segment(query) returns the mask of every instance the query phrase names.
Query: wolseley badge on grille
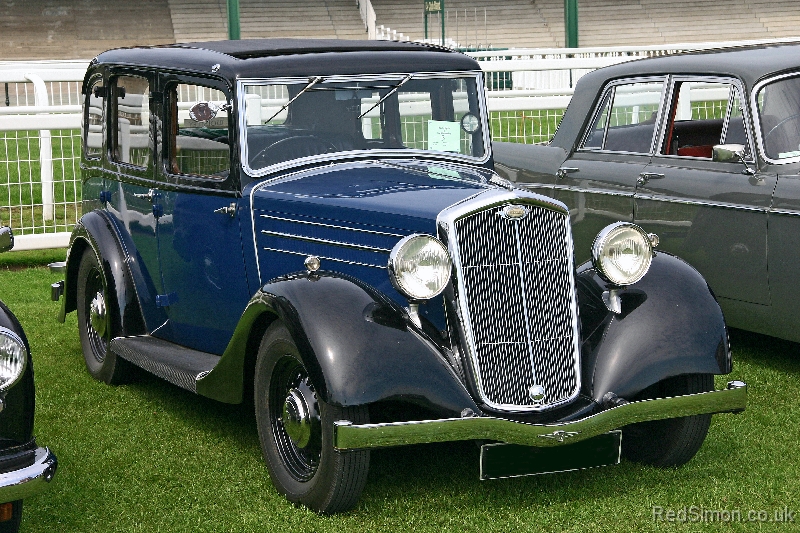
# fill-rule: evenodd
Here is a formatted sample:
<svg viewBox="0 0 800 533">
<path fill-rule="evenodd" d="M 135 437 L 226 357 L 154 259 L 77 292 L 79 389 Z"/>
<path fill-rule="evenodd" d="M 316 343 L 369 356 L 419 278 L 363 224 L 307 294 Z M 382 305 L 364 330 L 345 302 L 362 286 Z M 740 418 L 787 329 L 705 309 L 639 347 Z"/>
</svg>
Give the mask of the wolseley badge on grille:
<svg viewBox="0 0 800 533">
<path fill-rule="evenodd" d="M 520 205 L 508 205 L 498 213 L 504 218 L 514 220 L 519 220 L 525 218 L 529 214 L 529 210 L 527 207 Z"/>
</svg>

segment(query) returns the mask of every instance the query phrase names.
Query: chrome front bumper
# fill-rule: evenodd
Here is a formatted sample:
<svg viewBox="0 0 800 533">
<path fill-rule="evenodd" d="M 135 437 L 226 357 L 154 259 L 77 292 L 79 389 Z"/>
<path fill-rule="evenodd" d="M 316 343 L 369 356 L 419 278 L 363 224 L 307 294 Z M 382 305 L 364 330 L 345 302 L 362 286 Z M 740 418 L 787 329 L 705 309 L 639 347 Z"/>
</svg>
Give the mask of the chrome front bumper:
<svg viewBox="0 0 800 533">
<path fill-rule="evenodd" d="M 0 504 L 27 498 L 41 492 L 48 488 L 55 474 L 57 467 L 57 458 L 48 448 L 37 448 L 35 452 L 35 460 L 33 465 L 6 473 L 0 475 Z"/>
<path fill-rule="evenodd" d="M 355 425 L 348 421 L 341 420 L 334 423 L 334 446 L 340 450 L 375 448 L 415 444 L 467 440 L 488 440 L 537 447 L 546 447 L 573 443 L 594 437 L 633 423 L 705 414 L 743 411 L 746 407 L 747 385 L 740 381 L 728 382 L 727 389 L 696 394 L 639 401 L 617 406 L 579 420 L 561 423 L 545 424 L 531 424 L 492 417 L 476 417 L 375 424 Z"/>
</svg>

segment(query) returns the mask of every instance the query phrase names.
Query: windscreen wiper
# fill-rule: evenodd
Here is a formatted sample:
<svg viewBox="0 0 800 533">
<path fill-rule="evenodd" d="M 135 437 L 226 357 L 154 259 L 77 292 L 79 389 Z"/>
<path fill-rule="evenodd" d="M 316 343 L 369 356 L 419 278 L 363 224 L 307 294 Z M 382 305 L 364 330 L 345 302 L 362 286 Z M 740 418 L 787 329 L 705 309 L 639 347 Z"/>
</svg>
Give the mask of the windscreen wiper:
<svg viewBox="0 0 800 533">
<path fill-rule="evenodd" d="M 377 107 L 392 95 L 398 91 L 400 87 L 401 87 L 413 77 L 413 74 L 409 74 L 395 86 L 375 104 L 366 111 L 359 115 L 358 119 L 360 119 Z"/>
<path fill-rule="evenodd" d="M 317 84 L 323 81 L 325 77 L 319 76 L 315 77 L 311 77 L 309 82 L 296 96 L 292 98 L 285 104 L 274 114 L 264 123 L 268 123 L 283 111 L 303 94 Z"/>
</svg>

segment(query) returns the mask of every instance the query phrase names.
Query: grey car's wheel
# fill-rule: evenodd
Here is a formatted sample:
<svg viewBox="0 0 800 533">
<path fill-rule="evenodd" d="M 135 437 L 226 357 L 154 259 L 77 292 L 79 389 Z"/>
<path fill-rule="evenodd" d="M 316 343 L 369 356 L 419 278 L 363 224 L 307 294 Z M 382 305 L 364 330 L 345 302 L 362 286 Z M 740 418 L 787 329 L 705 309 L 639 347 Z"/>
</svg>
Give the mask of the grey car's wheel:
<svg viewBox="0 0 800 533">
<path fill-rule="evenodd" d="M 88 372 L 95 378 L 108 384 L 117 384 L 127 381 L 132 373 L 132 364 L 118 358 L 109 350 L 110 340 L 116 336 L 119 328 L 119 321 L 109 300 L 108 284 L 104 273 L 92 248 L 87 248 L 81 257 L 77 280 L 77 304 L 78 324 L 83 354 Z"/>
<path fill-rule="evenodd" d="M 22 516 L 23 504 L 23 500 L 19 500 L 11 503 L 12 508 L 10 520 L 0 521 L 0 533 L 18 533 L 20 529 L 20 525 Z"/>
<path fill-rule="evenodd" d="M 696 454 L 706 437 L 711 421 L 711 415 L 707 414 L 633 424 L 623 428 L 623 455 L 631 460 L 661 467 L 678 466 L 686 463 Z M 714 381 L 712 374 L 690 374 L 673 377 L 658 383 L 642 392 L 635 400 L 669 397 L 713 391 Z"/>
<path fill-rule="evenodd" d="M 272 481 L 276 488 L 292 502 L 302 504 L 317 512 L 329 514 L 348 510 L 357 503 L 366 481 L 369 463 L 369 451 L 341 452 L 333 448 L 333 421 L 345 419 L 357 423 L 368 423 L 368 410 L 364 407 L 337 407 L 326 403 L 317 397 L 316 390 L 301 360 L 295 344 L 286 328 L 277 322 L 268 328 L 261 342 L 256 363 L 254 388 L 255 410 L 261 447 Z"/>
</svg>

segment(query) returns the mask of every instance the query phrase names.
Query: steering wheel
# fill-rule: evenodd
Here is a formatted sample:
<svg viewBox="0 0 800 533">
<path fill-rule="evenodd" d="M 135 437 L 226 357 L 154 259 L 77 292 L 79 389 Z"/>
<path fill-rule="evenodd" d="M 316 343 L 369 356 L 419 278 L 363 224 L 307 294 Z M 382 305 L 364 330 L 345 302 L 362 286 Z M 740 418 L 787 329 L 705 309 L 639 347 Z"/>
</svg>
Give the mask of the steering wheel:
<svg viewBox="0 0 800 533">
<path fill-rule="evenodd" d="M 769 138 L 778 128 L 782 126 L 786 123 L 792 120 L 796 120 L 800 119 L 800 113 L 795 113 L 785 118 L 780 121 L 768 131 L 764 137 L 764 144 L 766 145 Z"/>
<path fill-rule="evenodd" d="M 303 135 L 283 138 L 262 149 L 250 159 L 252 164 L 263 159 L 264 164 L 259 166 L 269 166 L 269 164 L 326 153 L 337 150 L 336 146 L 331 142 L 312 135 Z M 270 157 L 270 152 L 273 156 L 280 150 L 284 151 L 279 158 Z M 274 158 L 276 161 L 269 161 Z"/>
</svg>

